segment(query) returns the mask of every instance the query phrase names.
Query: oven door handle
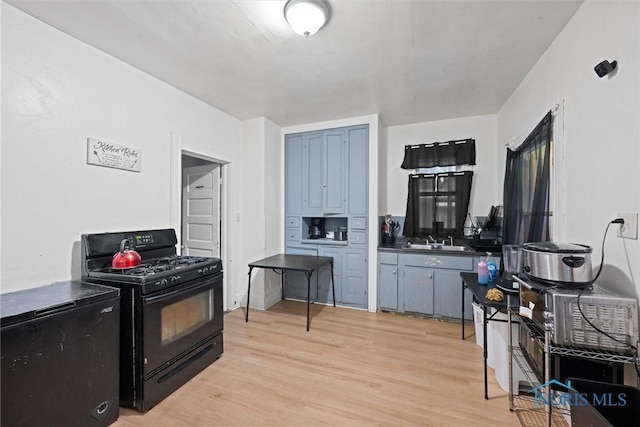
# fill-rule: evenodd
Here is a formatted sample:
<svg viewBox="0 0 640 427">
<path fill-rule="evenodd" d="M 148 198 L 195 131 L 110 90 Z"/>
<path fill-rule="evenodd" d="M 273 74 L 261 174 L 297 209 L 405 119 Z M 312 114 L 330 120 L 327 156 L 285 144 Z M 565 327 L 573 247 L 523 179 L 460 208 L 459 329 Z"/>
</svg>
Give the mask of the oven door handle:
<svg viewBox="0 0 640 427">
<path fill-rule="evenodd" d="M 172 299 L 180 295 L 190 293 L 203 289 L 214 289 L 215 276 L 210 279 L 188 287 L 179 286 L 174 291 L 164 292 L 159 295 L 155 295 L 144 297 L 142 298 L 145 305 L 148 304 L 157 303 L 168 299 Z"/>
</svg>

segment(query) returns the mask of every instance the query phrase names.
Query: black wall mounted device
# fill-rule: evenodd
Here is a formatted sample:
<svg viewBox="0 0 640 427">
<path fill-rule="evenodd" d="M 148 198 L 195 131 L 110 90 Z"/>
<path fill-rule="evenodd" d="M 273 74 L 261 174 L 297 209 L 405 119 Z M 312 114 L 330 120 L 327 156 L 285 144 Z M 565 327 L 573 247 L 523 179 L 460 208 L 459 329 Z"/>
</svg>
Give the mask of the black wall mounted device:
<svg viewBox="0 0 640 427">
<path fill-rule="evenodd" d="M 615 60 L 610 63 L 608 60 L 604 60 L 595 66 L 594 69 L 598 76 L 599 77 L 601 78 L 612 72 L 612 71 L 616 69 L 617 65 L 617 61 L 615 61 Z"/>
</svg>

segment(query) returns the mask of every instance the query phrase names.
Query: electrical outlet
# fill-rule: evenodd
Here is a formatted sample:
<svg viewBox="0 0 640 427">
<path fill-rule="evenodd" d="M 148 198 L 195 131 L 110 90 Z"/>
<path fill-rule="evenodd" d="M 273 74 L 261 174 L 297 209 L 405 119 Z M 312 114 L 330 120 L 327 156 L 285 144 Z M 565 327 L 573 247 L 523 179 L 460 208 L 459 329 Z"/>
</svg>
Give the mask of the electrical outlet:
<svg viewBox="0 0 640 427">
<path fill-rule="evenodd" d="M 638 237 L 638 213 L 622 213 L 617 215 L 618 218 L 624 219 L 624 224 L 618 224 L 619 226 L 617 236 L 622 238 L 637 239 Z"/>
</svg>

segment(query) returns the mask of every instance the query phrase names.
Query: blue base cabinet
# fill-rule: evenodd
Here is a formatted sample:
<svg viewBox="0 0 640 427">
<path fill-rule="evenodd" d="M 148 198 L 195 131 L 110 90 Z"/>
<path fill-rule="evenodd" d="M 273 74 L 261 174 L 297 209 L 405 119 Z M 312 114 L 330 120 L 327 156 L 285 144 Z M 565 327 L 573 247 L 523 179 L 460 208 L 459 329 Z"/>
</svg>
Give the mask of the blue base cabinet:
<svg viewBox="0 0 640 427">
<path fill-rule="evenodd" d="M 460 320 L 462 312 L 462 289 L 460 273 L 477 271 L 477 264 L 480 258 L 476 255 L 435 255 L 431 253 L 419 253 L 378 251 L 378 301 L 380 309 L 401 312 L 413 313 L 430 316 Z M 469 290 L 465 290 L 465 320 L 473 320 L 472 301 L 472 295 Z M 498 264 L 500 260 L 497 256 L 491 259 Z"/>
<path fill-rule="evenodd" d="M 341 296 L 340 302 L 345 305 L 364 308 L 367 307 L 367 288 L 368 284 L 367 275 L 367 259 L 366 248 L 361 249 L 345 248 L 344 267 L 344 272 Z"/>
<path fill-rule="evenodd" d="M 344 248 L 328 247 L 321 247 L 317 250 L 319 256 L 333 257 L 333 277 L 335 289 L 336 303 L 341 302 L 341 293 L 343 281 Z M 330 267 L 326 266 L 320 270 L 318 277 L 318 297 L 317 301 L 322 303 L 333 304 L 333 294 L 331 284 L 331 271 Z"/>
<path fill-rule="evenodd" d="M 387 310 L 398 311 L 398 254 L 391 252 L 378 252 L 378 308 Z"/>
<path fill-rule="evenodd" d="M 409 266 L 404 266 L 402 279 L 404 286 L 404 311 L 422 314 L 433 314 L 433 291 L 434 285 L 433 274 L 433 270 L 421 267 Z"/>
<path fill-rule="evenodd" d="M 460 271 L 456 270 L 434 270 L 434 315 L 440 317 L 460 319 L 462 312 L 461 296 L 462 288 L 460 275 Z M 472 301 L 472 293 L 467 289 L 465 289 L 465 320 L 473 320 Z"/>
</svg>

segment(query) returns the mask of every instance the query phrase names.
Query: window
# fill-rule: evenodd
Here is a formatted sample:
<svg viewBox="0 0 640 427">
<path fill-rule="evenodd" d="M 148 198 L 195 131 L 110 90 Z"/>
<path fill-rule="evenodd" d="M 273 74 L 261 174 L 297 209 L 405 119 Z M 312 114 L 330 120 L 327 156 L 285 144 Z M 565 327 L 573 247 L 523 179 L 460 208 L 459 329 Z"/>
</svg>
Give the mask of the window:
<svg viewBox="0 0 640 427">
<path fill-rule="evenodd" d="M 465 221 L 469 203 L 473 172 L 469 171 L 436 174 L 414 174 L 409 176 L 408 194 L 406 216 L 403 234 L 407 237 L 414 237 L 425 238 L 430 235 L 439 238 L 463 236 L 463 225 Z"/>
</svg>

